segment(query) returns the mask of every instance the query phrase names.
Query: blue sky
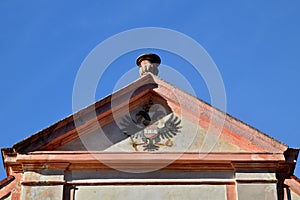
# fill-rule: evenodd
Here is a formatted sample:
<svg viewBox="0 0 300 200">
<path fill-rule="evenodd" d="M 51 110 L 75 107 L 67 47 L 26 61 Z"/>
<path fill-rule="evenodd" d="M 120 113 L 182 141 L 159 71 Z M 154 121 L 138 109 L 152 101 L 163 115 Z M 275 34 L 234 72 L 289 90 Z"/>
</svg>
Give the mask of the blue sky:
<svg viewBox="0 0 300 200">
<path fill-rule="evenodd" d="M 114 34 L 134 28 L 147 27 L 164 27 L 184 33 L 194 39 L 204 47 L 216 64 L 222 76 L 226 91 L 228 113 L 292 147 L 300 147 L 299 137 L 300 111 L 299 105 L 300 99 L 299 87 L 300 83 L 300 2 L 296 0 L 286 1 L 273 0 L 233 1 L 130 1 L 73 1 L 35 0 L 21 1 L 12 0 L 8 1 L 0 1 L 0 49 L 1 71 L 0 76 L 1 98 L 1 113 L 0 118 L 1 132 L 0 147 L 8 147 L 72 113 L 72 91 L 77 71 L 85 58 L 98 44 Z M 108 68 L 98 86 L 96 100 L 111 93 L 117 80 L 130 69 L 135 67 L 135 58 L 145 50 L 138 50 L 122 56 Z M 201 77 L 197 77 L 188 62 L 167 52 L 153 50 L 162 56 L 163 63 L 173 67 L 187 78 L 196 91 L 197 96 L 209 102 L 209 95 Z M 0 166 L 0 180 L 5 176 L 2 164 Z M 296 175 L 300 176 L 300 166 L 296 170 Z"/>
</svg>

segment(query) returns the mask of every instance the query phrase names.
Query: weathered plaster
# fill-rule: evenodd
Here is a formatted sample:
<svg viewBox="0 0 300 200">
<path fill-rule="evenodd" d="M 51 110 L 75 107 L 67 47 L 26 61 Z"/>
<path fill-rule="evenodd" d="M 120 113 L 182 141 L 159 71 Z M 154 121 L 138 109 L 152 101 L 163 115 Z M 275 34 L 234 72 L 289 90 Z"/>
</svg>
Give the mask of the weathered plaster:
<svg viewBox="0 0 300 200">
<path fill-rule="evenodd" d="M 237 188 L 238 200 L 247 200 L 251 199 L 260 200 L 277 200 L 277 194 L 276 185 L 274 182 L 273 184 L 267 183 L 262 183 L 264 184 L 258 183 L 241 183 L 237 185 Z"/>
<path fill-rule="evenodd" d="M 57 185 L 59 186 L 23 186 L 22 190 L 22 194 L 21 199 L 24 200 L 62 200 L 63 198 L 63 186 L 61 185 Z"/>
<path fill-rule="evenodd" d="M 161 186 L 145 185 L 143 186 L 83 186 L 77 187 L 77 191 L 75 193 L 75 199 L 93 200 L 97 199 L 106 200 L 119 199 L 117 200 L 140 199 L 156 199 L 189 200 L 201 199 L 218 200 L 226 200 L 226 191 L 224 185 L 187 185 L 165 185 Z"/>
</svg>

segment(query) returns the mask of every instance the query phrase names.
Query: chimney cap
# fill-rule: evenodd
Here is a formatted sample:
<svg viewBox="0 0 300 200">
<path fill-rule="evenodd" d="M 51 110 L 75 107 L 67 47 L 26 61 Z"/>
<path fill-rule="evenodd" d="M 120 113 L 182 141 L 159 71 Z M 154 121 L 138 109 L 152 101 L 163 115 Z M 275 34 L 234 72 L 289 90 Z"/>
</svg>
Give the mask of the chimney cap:
<svg viewBox="0 0 300 200">
<path fill-rule="evenodd" d="M 161 62 L 161 60 L 159 56 L 155 54 L 151 53 L 145 53 L 147 54 L 143 54 L 138 57 L 136 61 L 136 64 L 140 67 L 141 67 L 141 63 L 143 60 L 147 60 L 152 63 L 157 63 L 159 65 Z"/>
</svg>

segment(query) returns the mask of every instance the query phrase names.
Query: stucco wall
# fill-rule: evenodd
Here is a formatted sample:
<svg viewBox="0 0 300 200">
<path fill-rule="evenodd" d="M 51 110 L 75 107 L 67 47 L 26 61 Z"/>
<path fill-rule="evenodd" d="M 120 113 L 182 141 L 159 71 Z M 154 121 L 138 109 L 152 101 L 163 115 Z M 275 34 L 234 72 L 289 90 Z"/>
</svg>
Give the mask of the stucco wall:
<svg viewBox="0 0 300 200">
<path fill-rule="evenodd" d="M 59 185 L 60 186 L 25 186 L 23 187 L 21 199 L 24 200 L 62 200 L 63 198 L 63 186 Z"/>
<path fill-rule="evenodd" d="M 275 172 L 261 171 L 252 172 L 244 171 L 240 171 L 236 172 L 232 171 L 181 171 L 163 170 L 147 173 L 130 173 L 113 170 L 95 170 L 87 171 L 83 170 L 77 171 L 46 170 L 26 171 L 22 180 L 32 185 L 22 185 L 22 200 L 30 199 L 59 200 L 63 199 L 64 184 L 57 185 L 45 184 L 57 181 L 65 181 L 66 185 L 73 186 L 68 193 L 74 195 L 76 200 L 103 199 L 158 199 L 192 199 L 205 199 L 214 200 L 230 199 L 247 200 L 251 199 L 260 200 L 277 200 L 276 177 Z M 291 193 L 292 200 L 299 199 L 297 195 Z"/>
<path fill-rule="evenodd" d="M 166 199 L 179 200 L 193 200 L 198 199 L 221 200 L 225 200 L 226 196 L 225 185 L 156 185 L 158 186 L 150 185 L 144 185 L 142 186 L 81 186 L 77 188 L 75 198 L 77 200 L 110 200 L 115 199 L 119 200 L 138 199 L 148 200 L 161 199 L 168 200 Z"/>
<path fill-rule="evenodd" d="M 32 183 L 29 185 L 23 185 L 22 188 L 22 192 L 21 199 L 24 200 L 62 200 L 63 198 L 63 185 L 51 185 L 51 181 L 63 181 L 64 179 L 64 171 L 62 170 L 39 170 L 35 171 L 28 171 L 24 172 L 23 179 L 23 183 L 30 182 Z M 46 184 L 49 183 L 49 185 Z"/>
</svg>

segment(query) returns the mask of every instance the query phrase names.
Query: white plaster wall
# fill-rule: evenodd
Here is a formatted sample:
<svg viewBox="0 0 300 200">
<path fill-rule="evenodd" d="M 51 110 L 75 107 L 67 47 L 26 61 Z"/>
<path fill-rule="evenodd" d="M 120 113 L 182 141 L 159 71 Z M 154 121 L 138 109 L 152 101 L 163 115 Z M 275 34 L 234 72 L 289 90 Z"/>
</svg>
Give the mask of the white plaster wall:
<svg viewBox="0 0 300 200">
<path fill-rule="evenodd" d="M 40 185 L 38 184 L 43 183 L 49 181 L 63 181 L 64 179 L 64 171 L 62 170 L 38 170 L 34 171 L 28 171 L 24 172 L 23 181 L 29 181 L 36 182 L 36 185 L 32 186 L 22 186 L 22 194 L 21 199 L 24 200 L 62 200 L 63 196 L 63 185 L 57 185 L 53 186 L 49 185 Z"/>
<path fill-rule="evenodd" d="M 63 198 L 63 186 L 61 185 L 58 186 L 23 186 L 22 189 L 22 194 L 21 199 L 24 200 L 62 200 Z"/>
<path fill-rule="evenodd" d="M 26 171 L 24 172 L 23 181 L 59 181 L 64 180 L 64 171 L 62 170 L 38 170 L 34 171 Z"/>
<path fill-rule="evenodd" d="M 245 183 L 241 184 L 238 184 L 237 186 L 238 200 L 277 200 L 277 193 L 276 184 L 274 183 Z"/>
<path fill-rule="evenodd" d="M 226 200 L 226 190 L 225 185 L 156 185 L 138 185 L 136 186 L 79 186 L 75 192 L 75 199 L 78 200 L 127 200 L 131 199 L 152 200 L 188 200 Z"/>
</svg>

